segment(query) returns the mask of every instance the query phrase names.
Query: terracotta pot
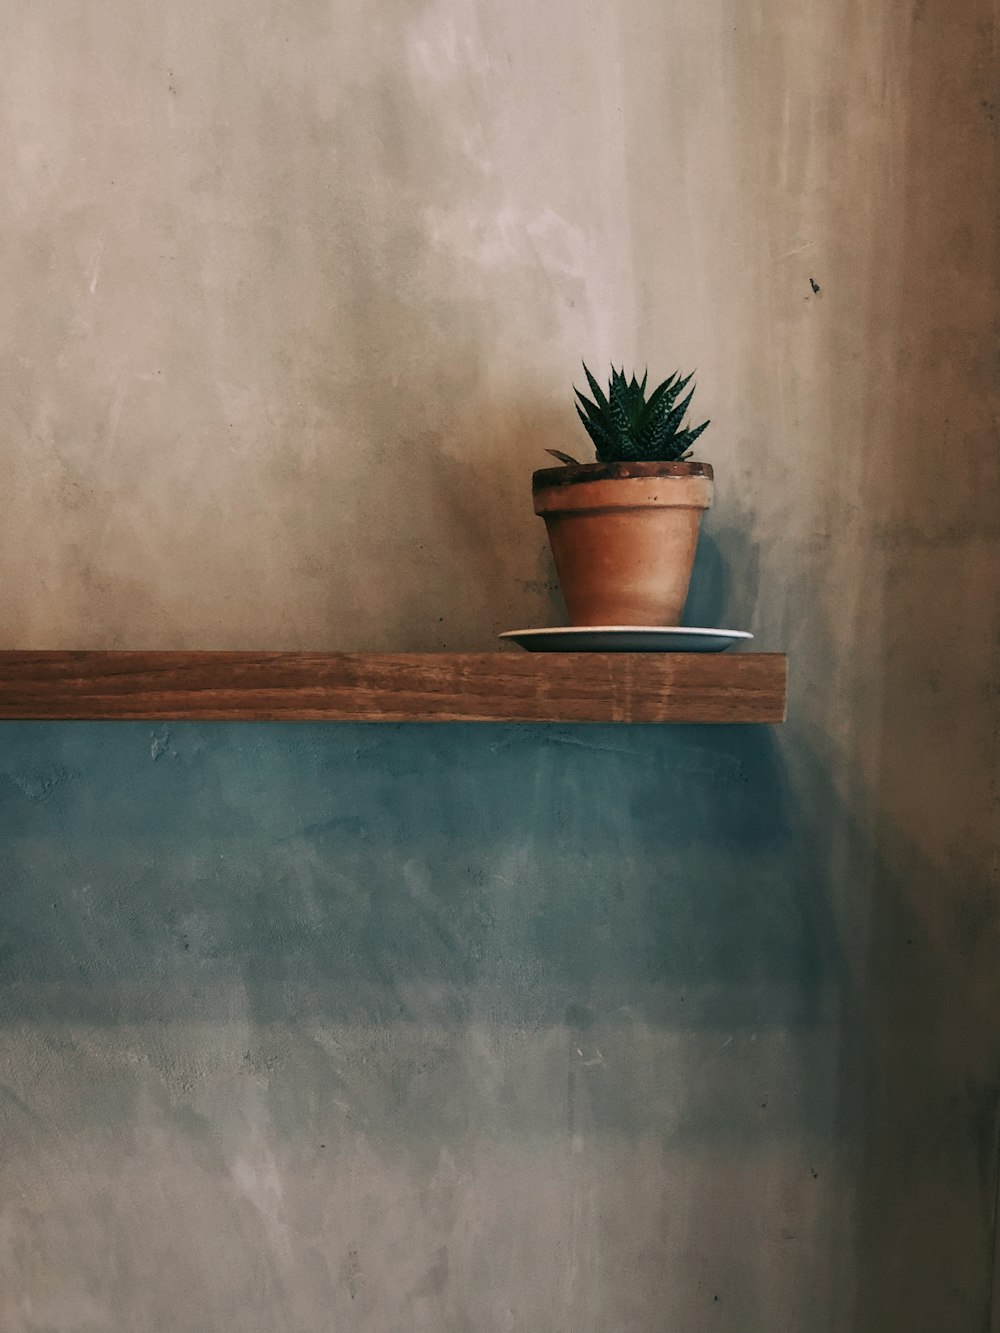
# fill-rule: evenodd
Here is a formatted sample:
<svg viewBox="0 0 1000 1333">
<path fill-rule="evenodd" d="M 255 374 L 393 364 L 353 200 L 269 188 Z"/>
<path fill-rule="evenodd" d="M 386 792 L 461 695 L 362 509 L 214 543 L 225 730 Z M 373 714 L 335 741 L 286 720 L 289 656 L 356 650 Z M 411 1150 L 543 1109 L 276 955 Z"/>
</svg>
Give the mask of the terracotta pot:
<svg viewBox="0 0 1000 1333">
<path fill-rule="evenodd" d="M 713 469 L 700 462 L 645 462 L 641 463 L 587 464 L 543 469 L 533 474 L 534 509 L 544 519 L 563 595 L 572 625 L 638 625 L 678 626 L 689 586 L 702 515 L 713 500 Z"/>
</svg>

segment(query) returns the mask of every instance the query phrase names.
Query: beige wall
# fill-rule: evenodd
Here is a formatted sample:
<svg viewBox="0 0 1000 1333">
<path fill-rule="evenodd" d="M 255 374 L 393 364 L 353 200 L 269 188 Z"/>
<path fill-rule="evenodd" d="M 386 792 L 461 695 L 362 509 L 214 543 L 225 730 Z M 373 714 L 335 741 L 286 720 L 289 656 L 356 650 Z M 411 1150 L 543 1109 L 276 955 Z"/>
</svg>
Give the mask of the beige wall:
<svg viewBox="0 0 1000 1333">
<path fill-rule="evenodd" d="M 782 770 L 831 885 L 829 927 L 844 966 L 812 1041 L 826 1052 L 832 1144 L 815 1203 L 801 1205 L 811 1240 L 790 1272 L 776 1329 L 971 1333 L 983 1326 L 992 1229 L 997 1104 L 997 591 L 995 14 L 988 0 L 690 0 L 492 5 L 472 0 L 89 0 L 5 0 L 0 68 L 0 385 L 0 635 L 5 646 L 489 648 L 496 630 L 558 617 L 541 524 L 530 514 L 529 475 L 549 447 L 584 449 L 570 398 L 579 363 L 698 367 L 698 407 L 714 421 L 700 449 L 720 478 L 694 608 L 756 631 L 761 646 L 791 653 L 791 720 L 780 736 Z M 726 1153 L 678 1188 L 724 1199 Z M 774 1166 L 760 1160 L 739 1189 L 748 1199 Z M 730 1328 L 690 1309 L 686 1328 Z"/>
<path fill-rule="evenodd" d="M 769 578 L 759 604 L 734 608 L 773 644 L 806 650 L 821 615 L 839 639 L 873 608 L 858 543 L 895 516 L 864 498 L 893 470 L 899 376 L 915 388 L 913 302 L 938 323 L 957 319 L 982 334 L 989 238 L 975 213 L 956 215 L 951 176 L 967 173 L 982 187 L 991 142 L 984 108 L 987 31 L 968 2 L 951 19 L 874 5 L 647 5 L 642 11 L 550 4 L 533 11 L 478 4 L 267 4 L 105 3 L 11 5 L 4 54 L 3 443 L 12 473 L 4 507 L 3 636 L 9 644 L 55 645 L 432 647 L 490 645 L 494 629 L 552 613 L 543 538 L 525 497 L 544 444 L 583 445 L 569 391 L 581 359 L 699 367 L 699 403 L 715 424 L 703 443 L 722 476 L 715 525 L 761 547 Z M 928 93 L 913 78 L 954 79 L 932 154 L 944 215 L 936 222 L 919 210 L 929 144 L 913 140 Z M 938 453 L 934 420 L 920 423 L 921 447 Z M 920 57 L 930 24 L 948 41 Z M 805 597 L 803 578 L 813 561 L 824 575 Z M 947 245 L 944 270 L 928 250 Z"/>
</svg>

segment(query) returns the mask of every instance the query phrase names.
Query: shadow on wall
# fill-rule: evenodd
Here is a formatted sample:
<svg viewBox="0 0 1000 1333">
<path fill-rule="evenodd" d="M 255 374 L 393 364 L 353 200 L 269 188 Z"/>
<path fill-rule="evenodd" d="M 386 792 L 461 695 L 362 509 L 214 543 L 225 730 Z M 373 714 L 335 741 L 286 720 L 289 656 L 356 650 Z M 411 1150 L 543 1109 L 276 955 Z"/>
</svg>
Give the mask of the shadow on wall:
<svg viewBox="0 0 1000 1333">
<path fill-rule="evenodd" d="M 753 526 L 741 516 L 740 524 L 723 529 L 703 530 L 698 543 L 688 599 L 684 609 L 684 624 L 695 626 L 752 629 L 759 591 L 760 565 L 758 548 L 747 535 Z"/>
<path fill-rule="evenodd" d="M 879 814 L 880 876 L 872 905 L 870 974 L 858 1019 L 867 1025 L 863 1074 L 869 1089 L 860 1139 L 857 1252 L 860 1258 L 858 1329 L 868 1333 L 977 1333 L 998 1324 L 1000 1304 L 990 1290 L 994 1269 L 1000 1100 L 998 858 L 997 773 L 1000 763 L 996 681 L 1000 675 L 1000 596 L 996 574 L 1000 545 L 996 500 L 1000 486 L 995 431 L 995 317 L 998 288 L 996 136 L 994 110 L 996 11 L 987 0 L 948 6 L 915 5 L 907 20 L 906 156 L 894 188 L 897 268 L 893 276 L 895 365 L 888 388 L 892 417 L 889 455 L 869 464 L 870 497 L 884 567 L 881 738 L 872 799 Z M 937 405 L 928 421 L 927 384 Z"/>
</svg>

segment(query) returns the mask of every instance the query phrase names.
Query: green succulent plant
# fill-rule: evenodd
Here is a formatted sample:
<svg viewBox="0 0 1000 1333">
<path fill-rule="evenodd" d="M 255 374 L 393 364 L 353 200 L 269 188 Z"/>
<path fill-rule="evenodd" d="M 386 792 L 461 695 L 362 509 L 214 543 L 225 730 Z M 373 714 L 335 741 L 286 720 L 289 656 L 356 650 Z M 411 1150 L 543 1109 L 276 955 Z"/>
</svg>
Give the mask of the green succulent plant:
<svg viewBox="0 0 1000 1333">
<path fill-rule="evenodd" d="M 690 456 L 690 448 L 710 422 L 688 429 L 683 423 L 695 389 L 678 402 L 694 374 L 681 377 L 679 371 L 658 385 L 646 399 L 647 372 L 639 384 L 634 373 L 630 380 L 612 365 L 608 393 L 604 393 L 584 362 L 584 368 L 594 401 L 575 389 L 578 400 L 577 411 L 596 449 L 599 462 L 680 461 Z M 563 461 L 572 462 L 566 455 L 557 454 Z"/>
</svg>

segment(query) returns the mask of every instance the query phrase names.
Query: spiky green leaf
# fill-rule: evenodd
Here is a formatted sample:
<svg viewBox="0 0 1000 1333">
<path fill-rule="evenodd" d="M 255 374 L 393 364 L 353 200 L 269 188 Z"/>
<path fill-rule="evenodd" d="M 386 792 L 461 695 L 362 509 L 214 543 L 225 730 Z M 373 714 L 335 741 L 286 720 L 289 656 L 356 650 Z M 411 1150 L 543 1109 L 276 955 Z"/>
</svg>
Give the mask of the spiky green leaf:
<svg viewBox="0 0 1000 1333">
<path fill-rule="evenodd" d="M 643 388 L 633 375 L 628 387 L 628 407 L 630 427 L 635 432 L 640 417 L 645 405 L 644 393 Z"/>
<path fill-rule="evenodd" d="M 679 371 L 667 378 L 652 392 L 639 419 L 637 426 L 640 438 L 647 436 L 662 411 L 666 410 L 673 399 L 673 387 L 678 378 Z"/>
<path fill-rule="evenodd" d="M 678 436 L 678 443 L 685 448 L 693 444 L 711 422 L 708 419 L 696 428 L 686 430 L 682 435 Z"/>
<path fill-rule="evenodd" d="M 606 419 L 606 415 L 601 409 L 578 390 L 575 390 L 577 396 L 586 411 L 589 418 L 600 424 L 604 423 Z"/>
<path fill-rule="evenodd" d="M 693 388 L 691 392 L 678 406 L 674 407 L 664 420 L 665 429 L 671 434 L 676 433 L 680 428 L 694 394 Z"/>
<path fill-rule="evenodd" d="M 609 410 L 609 406 L 608 401 L 599 385 L 589 370 L 585 363 L 582 362 L 589 385 L 594 396 L 595 401 L 605 413 Z"/>
<path fill-rule="evenodd" d="M 631 425 L 628 402 L 628 387 L 623 375 L 613 377 L 609 392 L 609 399 L 611 419 L 616 432 L 623 438 L 629 435 Z"/>
<path fill-rule="evenodd" d="M 616 438 L 598 422 L 589 420 L 577 407 L 578 414 L 594 445 L 599 461 L 606 461 L 615 457 L 616 443 Z"/>
</svg>

